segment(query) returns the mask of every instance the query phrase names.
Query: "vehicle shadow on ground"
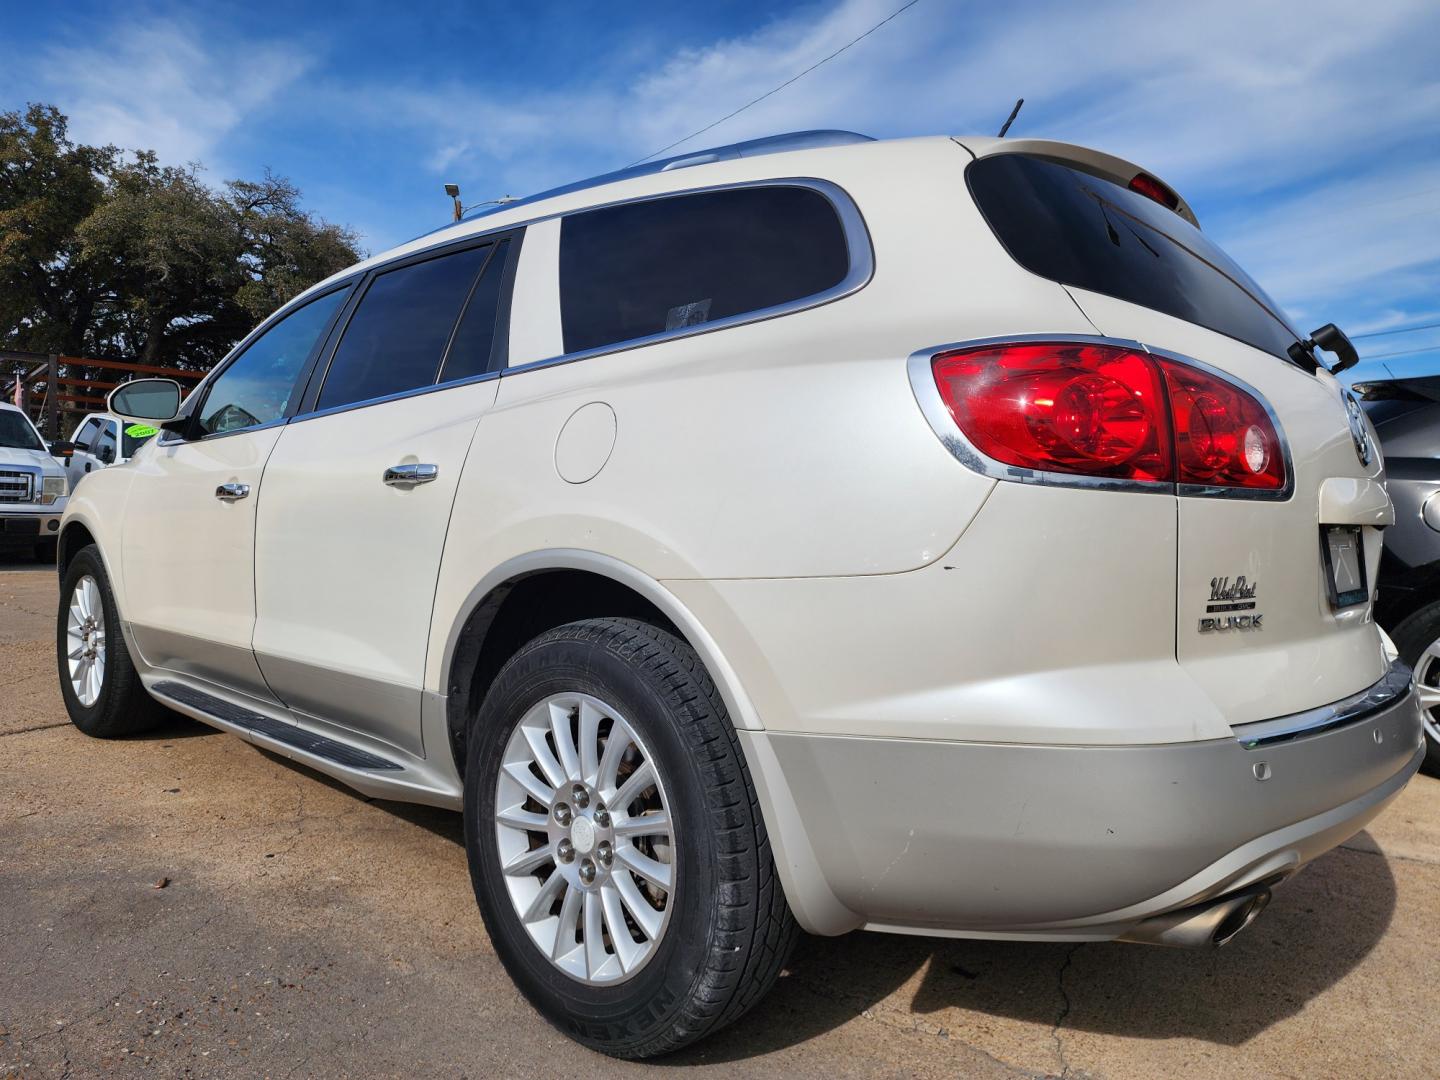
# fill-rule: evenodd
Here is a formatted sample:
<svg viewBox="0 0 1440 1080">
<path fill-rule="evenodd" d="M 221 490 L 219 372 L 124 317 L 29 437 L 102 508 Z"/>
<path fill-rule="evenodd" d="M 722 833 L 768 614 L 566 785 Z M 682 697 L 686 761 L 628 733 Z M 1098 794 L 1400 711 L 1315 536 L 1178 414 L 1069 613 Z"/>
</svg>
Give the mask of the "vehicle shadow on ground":
<svg viewBox="0 0 1440 1080">
<path fill-rule="evenodd" d="M 1102 1034 L 1155 1039 L 1185 1037 L 1228 1046 L 1239 1045 L 1294 1014 L 1356 966 L 1377 944 L 1394 916 L 1396 883 L 1384 856 L 1348 848 L 1329 853 L 1278 890 L 1266 914 L 1224 949 L 1197 951 L 1115 943 L 1051 944 L 930 939 L 858 932 L 839 939 L 804 938 L 783 977 L 766 1001 L 731 1028 L 666 1062 L 677 1065 L 742 1060 L 806 1041 L 860 1016 L 906 1029 L 965 1038 L 967 1028 L 984 1028 L 986 1015 Z M 918 975 L 920 982 L 908 999 L 902 989 Z M 1363 833 L 1356 846 L 1375 846 Z"/>
<path fill-rule="evenodd" d="M 1380 942 L 1394 915 L 1397 888 L 1387 860 L 1364 832 L 1346 847 L 1325 855 L 1280 888 L 1263 916 L 1222 950 L 1186 950 L 1118 943 L 1056 944 L 939 939 L 861 932 L 838 938 L 803 937 L 777 985 L 758 1007 L 731 1027 L 664 1061 L 669 1066 L 699 1065 L 748 1059 L 807 1042 L 861 1016 L 896 1027 L 966 1040 L 968 1028 L 985 1028 L 985 1016 L 1103 1034 L 1155 1039 L 1185 1037 L 1228 1046 L 1240 1045 L 1295 1013 L 1353 969 Z M 464 849 L 461 815 L 440 808 L 367 799 L 388 812 Z M 356 798 L 365 797 L 299 763 L 261 749 L 263 755 Z"/>
</svg>

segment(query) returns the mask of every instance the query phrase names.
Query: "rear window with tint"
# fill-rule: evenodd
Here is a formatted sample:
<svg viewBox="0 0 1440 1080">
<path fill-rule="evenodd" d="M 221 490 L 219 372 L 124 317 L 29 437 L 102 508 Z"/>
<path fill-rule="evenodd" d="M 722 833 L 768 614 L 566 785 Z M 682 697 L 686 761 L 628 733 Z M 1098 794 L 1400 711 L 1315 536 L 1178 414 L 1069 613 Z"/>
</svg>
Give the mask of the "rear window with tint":
<svg viewBox="0 0 1440 1080">
<path fill-rule="evenodd" d="M 1234 261 L 1190 223 L 1154 201 L 1111 182 L 1050 161 L 1019 154 L 1000 154 L 979 159 L 970 166 L 966 176 L 978 207 L 1009 254 L 1027 270 L 1060 283 L 1119 298 L 1198 324 L 1284 358 L 1298 336 L 1276 304 Z"/>
<path fill-rule="evenodd" d="M 591 349 L 761 311 L 821 293 L 843 282 L 850 266 L 844 228 L 830 199 L 810 188 L 769 186 L 697 193 L 597 209 L 568 216 L 562 222 L 559 265 L 564 346 L 566 353 Z"/>
<path fill-rule="evenodd" d="M 457 320 L 492 249 L 488 244 L 436 257 L 379 274 L 369 286 L 345 329 L 327 373 L 315 408 L 322 410 L 395 394 L 436 383 Z M 485 356 L 466 365 L 467 370 L 482 366 L 489 356 L 490 338 L 485 337 L 478 350 Z M 493 328 L 495 310 L 492 303 L 487 314 Z"/>
</svg>

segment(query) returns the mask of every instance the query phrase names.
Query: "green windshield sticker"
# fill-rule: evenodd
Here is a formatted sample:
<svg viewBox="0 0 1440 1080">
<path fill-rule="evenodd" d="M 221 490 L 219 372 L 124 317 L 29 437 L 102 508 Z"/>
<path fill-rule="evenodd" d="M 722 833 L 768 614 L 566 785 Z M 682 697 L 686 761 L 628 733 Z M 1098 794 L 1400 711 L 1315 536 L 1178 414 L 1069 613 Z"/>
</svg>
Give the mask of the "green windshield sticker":
<svg viewBox="0 0 1440 1080">
<path fill-rule="evenodd" d="M 142 424 L 132 424 L 125 429 L 125 435 L 134 438 L 141 439 L 148 438 L 158 433 L 158 428 Z"/>
</svg>

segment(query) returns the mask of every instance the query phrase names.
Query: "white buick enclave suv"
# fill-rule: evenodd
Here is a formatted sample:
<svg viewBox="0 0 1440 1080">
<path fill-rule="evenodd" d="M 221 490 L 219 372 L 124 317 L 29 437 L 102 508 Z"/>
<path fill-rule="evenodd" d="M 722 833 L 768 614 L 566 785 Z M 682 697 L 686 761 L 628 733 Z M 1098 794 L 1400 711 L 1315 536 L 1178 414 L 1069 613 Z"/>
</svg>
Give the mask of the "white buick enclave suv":
<svg viewBox="0 0 1440 1080">
<path fill-rule="evenodd" d="M 72 498 L 61 531 L 60 685 L 75 724 L 101 737 L 140 731 L 166 706 L 297 760 L 371 795 L 462 810 L 474 891 L 498 954 L 538 1010 L 581 1042 L 622 1057 L 667 1052 L 735 1019 L 772 984 L 797 934 L 867 929 L 991 938 L 1219 944 L 1243 927 L 1296 869 L 1362 828 L 1404 787 L 1424 752 L 1412 683 L 1371 619 L 1372 586 L 1391 506 L 1368 424 L 1315 349 L 1354 356 L 1333 326 L 1306 337 L 1199 228 L 1191 208 L 1161 181 L 1121 159 L 1055 142 L 954 137 L 879 142 L 846 132 L 813 132 L 721 148 L 594 179 L 469 217 L 321 282 L 263 323 L 186 399 L 164 380 L 134 382 L 111 395 L 116 415 L 164 427 L 129 463 L 91 473 Z"/>
</svg>

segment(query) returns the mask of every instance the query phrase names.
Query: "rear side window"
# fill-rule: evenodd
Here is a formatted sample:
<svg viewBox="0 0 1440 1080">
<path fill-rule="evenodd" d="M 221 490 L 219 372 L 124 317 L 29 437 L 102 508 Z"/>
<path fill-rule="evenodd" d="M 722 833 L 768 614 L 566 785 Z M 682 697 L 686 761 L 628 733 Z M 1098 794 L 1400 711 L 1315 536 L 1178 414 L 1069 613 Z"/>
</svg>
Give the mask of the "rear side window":
<svg viewBox="0 0 1440 1080">
<path fill-rule="evenodd" d="M 842 283 L 850 268 L 845 231 L 834 206 L 824 194 L 807 187 L 765 186 L 696 193 L 608 207 L 567 216 L 561 224 L 559 267 L 564 351 L 577 352 L 760 311 L 822 293 Z"/>
<path fill-rule="evenodd" d="M 502 280 L 509 244 L 509 240 L 501 240 L 495 247 L 472 291 L 445 357 L 439 380 L 443 383 L 480 375 L 490 369 L 490 360 L 495 346 L 497 319 L 499 312 Z"/>
<path fill-rule="evenodd" d="M 435 384 L 455 323 L 494 245 L 484 245 L 408 265 L 378 275 L 366 291 L 348 323 L 331 362 L 316 407 L 320 411 Z"/>
<path fill-rule="evenodd" d="M 116 432 L 115 423 L 106 421 L 100 428 L 93 451 L 96 457 L 106 464 L 114 463 L 116 447 Z"/>
<path fill-rule="evenodd" d="M 976 203 L 999 240 L 1017 262 L 1031 272 L 1060 283 L 1111 296 L 1198 324 L 1284 358 L 1298 336 L 1273 300 L 1229 256 L 1182 217 L 1138 193 L 1055 162 L 1019 154 L 1000 154 L 979 159 L 969 166 L 967 177 Z"/>
</svg>

